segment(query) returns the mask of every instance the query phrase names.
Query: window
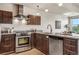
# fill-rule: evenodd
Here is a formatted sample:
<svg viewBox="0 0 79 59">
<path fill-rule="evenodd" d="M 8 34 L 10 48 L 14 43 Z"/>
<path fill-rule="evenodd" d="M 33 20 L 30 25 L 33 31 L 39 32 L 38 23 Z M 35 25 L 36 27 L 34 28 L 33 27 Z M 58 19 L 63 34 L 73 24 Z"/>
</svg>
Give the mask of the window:
<svg viewBox="0 0 79 59">
<path fill-rule="evenodd" d="M 55 21 L 55 29 L 61 29 L 61 21 Z"/>
<path fill-rule="evenodd" d="M 71 19 L 72 31 L 73 32 L 79 33 L 79 18 L 73 18 L 75 19 Z"/>
</svg>

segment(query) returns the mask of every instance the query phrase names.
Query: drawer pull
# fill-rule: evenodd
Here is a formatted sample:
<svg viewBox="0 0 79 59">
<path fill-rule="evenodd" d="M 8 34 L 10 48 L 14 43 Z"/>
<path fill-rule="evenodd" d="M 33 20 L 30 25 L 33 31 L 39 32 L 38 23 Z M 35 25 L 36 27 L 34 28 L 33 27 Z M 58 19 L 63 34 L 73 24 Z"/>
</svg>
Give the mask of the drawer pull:
<svg viewBox="0 0 79 59">
<path fill-rule="evenodd" d="M 49 38 L 49 36 L 46 36 L 46 38 Z"/>
</svg>

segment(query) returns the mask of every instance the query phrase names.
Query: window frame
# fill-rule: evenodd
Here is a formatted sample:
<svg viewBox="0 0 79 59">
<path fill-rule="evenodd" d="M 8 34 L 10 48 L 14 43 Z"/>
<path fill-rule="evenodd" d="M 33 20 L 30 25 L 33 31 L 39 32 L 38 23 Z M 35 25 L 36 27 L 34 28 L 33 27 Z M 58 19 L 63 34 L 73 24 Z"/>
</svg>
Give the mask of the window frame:
<svg viewBox="0 0 79 59">
<path fill-rule="evenodd" d="M 79 14 L 78 16 L 74 16 L 68 17 L 68 24 L 69 26 L 68 31 L 72 31 L 72 25 L 71 21 L 72 19 L 76 19 L 79 18 Z"/>
</svg>

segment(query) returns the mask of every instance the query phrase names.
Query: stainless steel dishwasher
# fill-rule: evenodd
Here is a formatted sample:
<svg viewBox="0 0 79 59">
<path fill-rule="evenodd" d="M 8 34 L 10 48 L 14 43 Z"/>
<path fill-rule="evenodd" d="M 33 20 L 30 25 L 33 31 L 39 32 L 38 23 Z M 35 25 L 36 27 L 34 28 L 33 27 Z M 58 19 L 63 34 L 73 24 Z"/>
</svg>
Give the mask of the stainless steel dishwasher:
<svg viewBox="0 0 79 59">
<path fill-rule="evenodd" d="M 49 40 L 49 54 L 52 55 L 63 55 L 63 40 L 60 38 L 54 37 L 50 37 Z"/>
</svg>

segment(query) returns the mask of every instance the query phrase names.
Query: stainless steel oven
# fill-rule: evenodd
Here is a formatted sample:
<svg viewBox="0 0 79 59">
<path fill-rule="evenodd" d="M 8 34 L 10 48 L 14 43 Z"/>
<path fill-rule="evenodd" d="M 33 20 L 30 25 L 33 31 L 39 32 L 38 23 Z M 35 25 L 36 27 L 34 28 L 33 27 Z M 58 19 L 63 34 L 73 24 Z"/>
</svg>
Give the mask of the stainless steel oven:
<svg viewBox="0 0 79 59">
<path fill-rule="evenodd" d="M 31 40 L 30 36 L 19 36 L 21 37 L 16 37 L 16 47 L 19 47 L 30 46 L 30 40 Z"/>
<path fill-rule="evenodd" d="M 16 52 L 19 52 L 31 49 L 31 36 L 17 36 L 16 39 Z"/>
</svg>

